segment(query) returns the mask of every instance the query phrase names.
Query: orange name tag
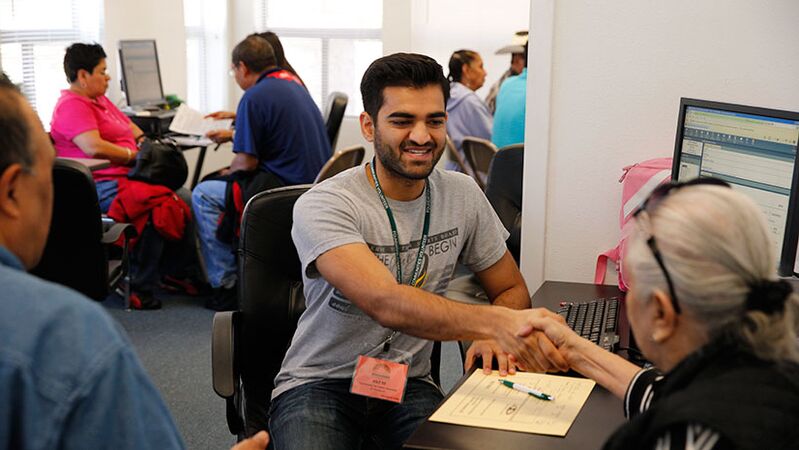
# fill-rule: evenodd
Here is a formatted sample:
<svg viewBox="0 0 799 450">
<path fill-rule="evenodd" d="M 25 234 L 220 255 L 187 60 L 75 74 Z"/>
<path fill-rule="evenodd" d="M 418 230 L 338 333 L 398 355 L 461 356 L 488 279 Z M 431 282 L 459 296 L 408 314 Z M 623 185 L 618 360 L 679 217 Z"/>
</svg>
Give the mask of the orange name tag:
<svg viewBox="0 0 799 450">
<path fill-rule="evenodd" d="M 365 396 L 394 402 L 401 403 L 407 383 L 408 365 L 376 358 L 360 355 L 357 361 L 350 392 Z"/>
</svg>

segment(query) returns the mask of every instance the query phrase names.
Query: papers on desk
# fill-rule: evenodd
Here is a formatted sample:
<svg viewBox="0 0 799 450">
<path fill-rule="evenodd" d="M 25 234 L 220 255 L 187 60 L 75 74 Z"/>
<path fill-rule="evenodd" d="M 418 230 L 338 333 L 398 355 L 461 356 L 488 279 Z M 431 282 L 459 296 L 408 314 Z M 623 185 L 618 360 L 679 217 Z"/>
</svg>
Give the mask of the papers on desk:
<svg viewBox="0 0 799 450">
<path fill-rule="evenodd" d="M 213 141 L 205 137 L 201 136 L 174 135 L 167 136 L 167 137 L 178 145 L 188 147 L 206 147 L 212 145 Z"/>
<path fill-rule="evenodd" d="M 570 377 L 518 372 L 514 375 L 503 378 L 529 387 L 553 396 L 554 401 L 546 401 L 507 387 L 497 382 L 500 378 L 496 370 L 490 375 L 486 375 L 480 370 L 476 370 L 438 409 L 428 420 L 439 422 L 478 427 L 559 436 L 565 436 L 595 385 L 593 380 Z"/>
<path fill-rule="evenodd" d="M 209 131 L 217 129 L 229 129 L 232 125 L 232 119 L 215 120 L 210 118 L 204 118 L 204 115 L 198 111 L 193 109 L 184 103 L 179 106 L 168 130 L 178 133 L 189 135 L 204 136 Z"/>
</svg>

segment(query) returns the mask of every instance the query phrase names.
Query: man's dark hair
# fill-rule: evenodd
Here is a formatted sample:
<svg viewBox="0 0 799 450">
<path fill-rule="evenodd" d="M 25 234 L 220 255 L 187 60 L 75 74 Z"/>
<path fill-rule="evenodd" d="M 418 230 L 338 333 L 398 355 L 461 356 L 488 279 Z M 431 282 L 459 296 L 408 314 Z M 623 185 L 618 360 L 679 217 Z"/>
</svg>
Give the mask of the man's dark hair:
<svg viewBox="0 0 799 450">
<path fill-rule="evenodd" d="M 19 164 L 26 170 L 30 170 L 34 163 L 34 157 L 30 148 L 30 125 L 20 109 L 24 100 L 18 89 L 2 71 L 0 71 L 0 176 L 11 164 Z"/>
<path fill-rule="evenodd" d="M 251 72 L 260 73 L 277 65 L 274 49 L 267 40 L 257 34 L 251 34 L 235 46 L 232 52 L 232 64 L 237 65 L 243 62 Z"/>
<path fill-rule="evenodd" d="M 74 43 L 67 48 L 64 58 L 63 64 L 66 77 L 69 83 L 76 82 L 78 75 L 78 71 L 82 69 L 92 74 L 95 67 L 100 63 L 102 59 L 106 58 L 106 54 L 102 46 L 96 43 L 92 44 Z"/>
<path fill-rule="evenodd" d="M 451 82 L 460 82 L 462 78 L 463 66 L 471 63 L 479 56 L 475 51 L 462 49 L 453 53 L 448 64 L 449 71 L 448 80 Z"/>
<path fill-rule="evenodd" d="M 431 85 L 437 85 L 441 87 L 445 106 L 451 93 L 449 83 L 444 76 L 442 67 L 433 59 L 425 55 L 402 53 L 396 53 L 375 60 L 367 69 L 362 79 L 360 87 L 364 105 L 364 110 L 376 121 L 378 112 L 384 101 L 383 92 L 386 87 L 406 87 L 419 89 Z"/>
</svg>

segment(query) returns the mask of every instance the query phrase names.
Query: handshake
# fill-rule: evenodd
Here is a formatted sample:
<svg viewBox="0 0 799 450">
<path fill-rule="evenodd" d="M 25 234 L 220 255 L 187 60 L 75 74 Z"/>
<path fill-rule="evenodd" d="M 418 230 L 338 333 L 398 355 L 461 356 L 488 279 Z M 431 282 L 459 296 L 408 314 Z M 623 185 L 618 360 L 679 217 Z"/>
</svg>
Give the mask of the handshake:
<svg viewBox="0 0 799 450">
<path fill-rule="evenodd" d="M 475 341 L 466 354 L 465 369 L 470 369 L 478 357 L 482 357 L 482 367 L 487 373 L 491 371 L 492 362 L 495 358 L 501 375 L 514 374 L 517 368 L 530 372 L 551 372 L 566 371 L 575 366 L 578 355 L 577 348 L 584 344 L 593 345 L 572 331 L 561 316 L 545 308 L 518 310 L 502 308 L 500 312 L 504 319 L 489 326 L 492 339 Z"/>
</svg>

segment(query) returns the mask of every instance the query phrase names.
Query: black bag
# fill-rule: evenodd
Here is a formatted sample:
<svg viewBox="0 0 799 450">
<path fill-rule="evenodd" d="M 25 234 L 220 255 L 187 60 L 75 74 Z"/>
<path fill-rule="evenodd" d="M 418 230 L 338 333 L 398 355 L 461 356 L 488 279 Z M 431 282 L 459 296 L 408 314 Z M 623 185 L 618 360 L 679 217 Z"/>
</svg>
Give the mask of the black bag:
<svg viewBox="0 0 799 450">
<path fill-rule="evenodd" d="M 174 191 L 183 186 L 188 177 L 188 166 L 183 154 L 175 145 L 156 140 L 145 139 L 141 144 L 134 166 L 128 173 L 128 179 L 165 186 Z"/>
</svg>

